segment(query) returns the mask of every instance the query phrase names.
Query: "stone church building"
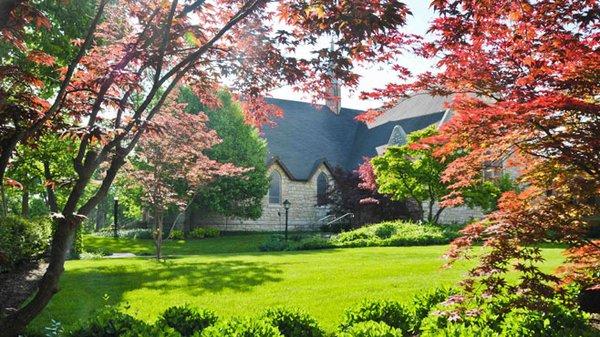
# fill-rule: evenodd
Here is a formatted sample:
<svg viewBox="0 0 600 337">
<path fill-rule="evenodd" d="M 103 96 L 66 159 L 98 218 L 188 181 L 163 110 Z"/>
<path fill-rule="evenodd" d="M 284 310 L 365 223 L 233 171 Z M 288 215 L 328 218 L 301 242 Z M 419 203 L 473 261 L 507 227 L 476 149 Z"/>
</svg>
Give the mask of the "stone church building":
<svg viewBox="0 0 600 337">
<path fill-rule="evenodd" d="M 443 107 L 448 97 L 434 97 L 424 93 L 403 101 L 368 124 L 356 121 L 355 117 L 364 111 L 347 108 L 342 108 L 340 102 L 332 100 L 321 106 L 304 102 L 271 98 L 269 102 L 280 107 L 284 113 L 283 117 L 275 120 L 274 126 L 266 126 L 263 130 L 268 146 L 268 156 L 267 160 L 270 178 L 269 192 L 263 199 L 263 209 L 262 216 L 255 220 L 211 216 L 196 220 L 196 224 L 212 226 L 228 231 L 257 231 L 282 230 L 285 222 L 285 213 L 283 202 L 287 199 L 291 204 L 289 211 L 289 225 L 292 230 L 319 229 L 319 220 L 327 215 L 327 206 L 322 204 L 323 197 L 329 185 L 333 184 L 332 169 L 339 166 L 347 170 L 355 170 L 365 157 L 372 157 L 382 153 L 389 144 L 400 145 L 406 142 L 406 134 L 434 124 L 439 125 L 450 118 L 452 114 Z M 465 221 L 481 215 L 480 211 L 462 208 L 444 210 L 442 222 L 454 222 Z"/>
</svg>

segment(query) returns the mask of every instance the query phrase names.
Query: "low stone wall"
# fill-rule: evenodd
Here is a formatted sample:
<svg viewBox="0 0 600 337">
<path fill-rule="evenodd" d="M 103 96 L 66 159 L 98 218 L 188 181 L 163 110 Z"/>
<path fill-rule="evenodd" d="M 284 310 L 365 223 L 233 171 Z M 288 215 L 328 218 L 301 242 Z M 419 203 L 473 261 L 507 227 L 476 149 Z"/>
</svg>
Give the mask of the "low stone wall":
<svg viewBox="0 0 600 337">
<path fill-rule="evenodd" d="M 467 206 L 461 206 L 457 207 L 448 208 L 444 209 L 440 216 L 439 223 L 444 224 L 462 223 L 466 223 L 471 221 L 475 219 L 481 219 L 484 215 L 483 211 L 479 207 L 471 208 Z M 424 218 L 427 218 L 428 214 L 428 203 L 423 203 L 423 209 L 425 213 Z M 433 214 L 436 214 L 439 209 L 439 204 L 435 202 L 433 209 Z"/>
</svg>

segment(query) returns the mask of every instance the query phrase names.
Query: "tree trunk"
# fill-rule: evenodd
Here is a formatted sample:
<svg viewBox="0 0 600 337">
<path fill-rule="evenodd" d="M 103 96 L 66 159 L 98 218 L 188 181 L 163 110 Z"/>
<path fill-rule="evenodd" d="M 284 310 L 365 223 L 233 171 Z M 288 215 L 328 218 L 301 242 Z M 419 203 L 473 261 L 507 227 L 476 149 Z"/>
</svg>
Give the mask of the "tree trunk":
<svg viewBox="0 0 600 337">
<path fill-rule="evenodd" d="M 5 187 L 3 181 L 4 180 L 0 180 L 0 190 L 1 204 L 0 209 L 1 207 L 1 211 L 0 215 L 3 216 L 7 216 L 8 214 L 8 208 L 5 190 Z"/>
<path fill-rule="evenodd" d="M 106 222 L 107 208 L 106 198 L 100 202 L 97 206 L 96 216 L 95 231 L 98 231 L 106 226 Z"/>
<path fill-rule="evenodd" d="M 193 205 L 192 207 L 188 207 L 185 211 L 184 216 L 183 227 L 183 231 L 186 236 L 188 235 L 191 230 L 191 222 L 193 211 Z"/>
<path fill-rule="evenodd" d="M 433 220 L 435 224 L 436 222 L 436 225 L 439 221 L 440 216 L 443 211 L 444 211 L 446 207 L 440 207 L 436 213 L 434 218 Z"/>
<path fill-rule="evenodd" d="M 30 194 L 28 189 L 27 186 L 24 186 L 22 191 L 21 210 L 21 215 L 26 218 L 29 218 L 29 204 Z"/>
<path fill-rule="evenodd" d="M 428 207 L 428 214 L 427 218 L 428 222 L 432 222 L 433 218 L 433 207 L 435 202 L 434 199 L 430 199 Z"/>
<path fill-rule="evenodd" d="M 74 219 L 70 221 L 64 218 L 60 218 L 56 220 L 56 229 L 52 243 L 48 267 L 43 277 L 40 281 L 38 290 L 32 300 L 27 303 L 24 307 L 0 321 L 0 337 L 14 337 L 21 333 L 28 323 L 36 317 L 46 306 L 54 294 L 59 290 L 58 285 L 60 276 L 64 270 L 64 263 L 76 230 L 82 221 Z"/>
<path fill-rule="evenodd" d="M 16 143 L 9 138 L 1 142 L 2 148 L 0 154 L 0 197 L 2 198 L 1 211 L 1 216 L 6 216 L 8 213 L 7 201 L 5 192 L 4 181 L 4 176 L 9 163 L 9 161 L 16 146 Z"/>
<path fill-rule="evenodd" d="M 161 252 L 163 236 L 163 217 L 162 212 L 158 211 L 155 212 L 156 232 L 156 236 L 155 240 L 156 246 L 156 256 L 157 260 L 161 260 Z"/>
</svg>

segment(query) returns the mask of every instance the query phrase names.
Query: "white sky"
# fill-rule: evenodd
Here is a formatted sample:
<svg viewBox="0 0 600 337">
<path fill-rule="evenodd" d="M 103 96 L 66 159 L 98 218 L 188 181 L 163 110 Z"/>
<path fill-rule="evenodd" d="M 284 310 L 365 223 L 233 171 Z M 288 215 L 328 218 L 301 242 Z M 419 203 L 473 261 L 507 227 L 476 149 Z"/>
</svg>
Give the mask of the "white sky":
<svg viewBox="0 0 600 337">
<path fill-rule="evenodd" d="M 396 77 L 389 67 L 378 67 L 361 68 L 357 71 L 361 76 L 360 84 L 355 92 L 350 92 L 349 88 L 342 88 L 342 106 L 347 108 L 360 109 L 376 108 L 380 106 L 382 102 L 371 100 L 366 101 L 359 99 L 360 92 L 382 87 L 386 84 L 394 81 Z M 407 24 L 403 29 L 408 33 L 425 35 L 431 21 L 434 16 L 433 10 L 429 9 L 429 1 L 425 0 L 404 0 L 413 14 L 414 15 L 408 17 Z M 432 67 L 432 62 L 409 54 L 404 54 L 401 59 L 401 64 L 407 67 L 414 73 L 420 73 L 429 69 Z M 304 101 L 310 101 L 310 96 L 292 91 L 290 87 L 283 87 L 271 92 L 273 97 L 285 99 Z"/>
</svg>

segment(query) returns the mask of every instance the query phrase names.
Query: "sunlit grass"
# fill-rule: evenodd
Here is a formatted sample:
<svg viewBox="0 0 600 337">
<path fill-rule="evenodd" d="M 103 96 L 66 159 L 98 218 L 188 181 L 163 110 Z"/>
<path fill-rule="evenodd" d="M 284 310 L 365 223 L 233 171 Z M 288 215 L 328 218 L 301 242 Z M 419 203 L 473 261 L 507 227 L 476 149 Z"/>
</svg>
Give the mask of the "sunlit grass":
<svg viewBox="0 0 600 337">
<path fill-rule="evenodd" d="M 68 325 L 89 315 L 104 304 L 103 295 L 109 295 L 108 303 L 120 305 L 127 311 L 144 320 L 152 321 L 169 306 L 185 304 L 212 309 L 222 317 L 252 315 L 260 312 L 269 306 L 282 305 L 301 308 L 317 318 L 327 329 L 333 330 L 340 320 L 344 309 L 368 298 L 408 301 L 417 293 L 443 285 L 451 286 L 461 279 L 473 261 L 459 263 L 449 269 L 440 268 L 445 262 L 440 258 L 448 246 L 408 247 L 379 247 L 296 252 L 258 253 L 259 236 L 232 236 L 224 238 L 167 244 L 167 253 L 179 255 L 198 254 L 170 258 L 161 263 L 151 258 L 112 259 L 69 261 L 66 265 L 66 271 L 61 281 L 61 290 L 34 324 L 34 328 L 41 328 L 53 318 Z M 111 245 L 117 251 L 152 252 L 152 241 L 123 239 Z M 561 248 L 548 248 L 543 250 L 546 258 L 545 269 L 555 268 L 562 260 Z M 112 239 L 87 239 L 86 245 L 110 245 Z M 234 254 L 236 246 L 242 252 Z"/>
</svg>

